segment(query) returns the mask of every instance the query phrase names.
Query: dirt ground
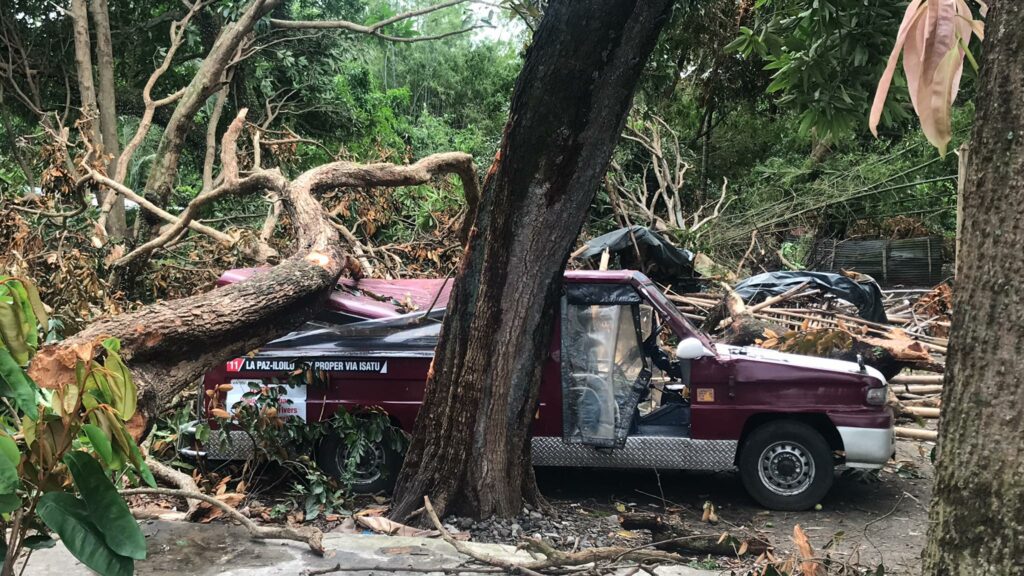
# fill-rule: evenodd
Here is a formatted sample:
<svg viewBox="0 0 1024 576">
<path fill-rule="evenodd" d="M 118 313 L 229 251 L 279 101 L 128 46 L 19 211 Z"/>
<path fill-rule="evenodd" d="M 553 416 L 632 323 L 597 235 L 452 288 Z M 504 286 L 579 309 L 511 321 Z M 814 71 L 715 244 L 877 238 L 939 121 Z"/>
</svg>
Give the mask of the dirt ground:
<svg viewBox="0 0 1024 576">
<path fill-rule="evenodd" d="M 541 537 L 563 550 L 613 545 L 631 547 L 651 543 L 651 535 L 645 531 L 625 531 L 618 523 L 618 514 L 628 511 L 654 512 L 665 515 L 676 514 L 696 533 L 715 534 L 727 531 L 735 535 L 754 535 L 771 543 L 778 558 L 793 553 L 793 525 L 801 525 L 819 557 L 828 556 L 833 562 L 858 567 L 858 571 L 831 570 L 829 574 L 862 574 L 884 563 L 886 575 L 917 576 L 920 572 L 919 558 L 925 542 L 933 469 L 930 459 L 931 443 L 897 442 L 897 460 L 878 473 L 838 471 L 831 493 L 821 502 L 821 509 L 803 512 L 768 512 L 745 494 L 737 473 L 660 472 L 581 469 L 538 469 L 538 482 L 551 507 L 543 512 L 526 508 L 517 519 L 476 521 L 451 516 L 444 519 L 450 530 L 469 532 L 474 542 L 518 544 L 526 537 Z M 155 575 L 197 552 L 190 539 L 176 537 L 145 565 Z M 744 575 L 755 558 L 692 557 L 689 567 Z M 218 557 L 217 566 L 241 567 L 233 547 L 208 535 L 201 538 L 203 549 Z M 276 548 L 266 546 L 244 560 L 252 566 L 273 566 L 281 562 Z M 713 503 L 721 521 L 714 525 L 700 522 L 705 501 Z M 352 533 L 338 522 L 320 519 L 314 523 L 327 532 Z M 363 496 L 353 509 L 366 505 L 377 506 L 382 503 Z M 220 519 L 209 526 L 225 526 Z"/>
<path fill-rule="evenodd" d="M 552 469 L 537 470 L 542 492 L 559 511 L 576 510 L 576 514 L 608 519 L 607 528 L 611 528 L 611 516 L 625 509 L 629 510 L 678 513 L 689 525 L 698 526 L 705 501 L 714 503 L 721 522 L 708 530 L 751 529 L 765 536 L 775 549 L 785 554 L 793 551 L 792 538 L 793 525 L 800 524 L 817 552 L 831 542 L 828 553 L 833 560 L 865 568 L 884 564 L 886 575 L 915 575 L 920 573 L 920 554 L 925 542 L 933 469 L 930 459 L 931 444 L 899 441 L 897 445 L 897 460 L 878 474 L 839 472 L 831 492 L 821 504 L 821 511 L 793 512 L 770 512 L 762 509 L 746 495 L 736 473 L 715 473 L 608 471 Z M 743 566 L 723 559 L 694 559 L 700 567 L 734 570 Z"/>
</svg>

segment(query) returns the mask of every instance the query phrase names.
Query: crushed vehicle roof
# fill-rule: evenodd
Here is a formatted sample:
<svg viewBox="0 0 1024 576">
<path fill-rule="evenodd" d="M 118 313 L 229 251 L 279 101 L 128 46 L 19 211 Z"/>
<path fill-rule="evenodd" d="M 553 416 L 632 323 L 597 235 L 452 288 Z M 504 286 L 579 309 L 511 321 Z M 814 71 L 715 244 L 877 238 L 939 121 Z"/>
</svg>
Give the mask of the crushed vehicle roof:
<svg viewBox="0 0 1024 576">
<path fill-rule="evenodd" d="M 392 280 L 366 278 L 358 280 L 340 278 L 337 288 L 330 296 L 326 307 L 331 310 L 366 319 L 378 319 L 399 317 L 414 312 L 423 311 L 430 307 L 434 309 L 447 308 L 455 278 L 400 279 Z M 570 282 L 605 282 L 609 283 L 650 282 L 642 273 L 629 270 L 614 270 L 604 271 L 583 270 L 565 272 L 565 281 Z M 218 280 L 218 286 L 232 284 L 246 279 L 261 270 L 260 268 L 244 268 L 225 271 Z"/>
<path fill-rule="evenodd" d="M 375 319 L 398 317 L 412 312 L 425 310 L 433 304 L 432 308 L 445 308 L 449 300 L 453 279 L 411 279 L 389 280 L 365 278 L 357 281 L 349 278 L 341 278 L 338 283 L 338 287 L 330 296 L 327 305 L 328 309 L 362 318 Z M 218 285 L 232 284 L 244 280 L 260 270 L 258 267 L 225 271 L 218 280 Z"/>
</svg>

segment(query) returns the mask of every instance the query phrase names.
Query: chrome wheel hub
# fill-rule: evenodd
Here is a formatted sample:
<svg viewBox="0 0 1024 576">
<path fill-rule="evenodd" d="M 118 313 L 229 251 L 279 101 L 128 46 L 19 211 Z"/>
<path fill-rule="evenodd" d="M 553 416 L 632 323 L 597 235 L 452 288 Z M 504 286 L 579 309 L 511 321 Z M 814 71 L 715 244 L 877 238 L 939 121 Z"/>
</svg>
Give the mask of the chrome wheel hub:
<svg viewBox="0 0 1024 576">
<path fill-rule="evenodd" d="M 354 468 L 352 475 L 352 481 L 357 484 L 366 484 L 377 480 L 382 474 L 383 465 L 386 459 L 383 448 L 378 443 L 365 450 L 358 460 Z M 344 470 L 346 466 L 347 457 L 343 452 L 339 454 L 339 460 L 338 465 L 339 469 Z"/>
<path fill-rule="evenodd" d="M 813 481 L 815 472 L 813 460 L 808 450 L 796 442 L 785 441 L 774 443 L 765 448 L 760 457 L 758 469 L 761 483 L 774 493 L 786 496 L 798 494 L 807 489 Z"/>
</svg>

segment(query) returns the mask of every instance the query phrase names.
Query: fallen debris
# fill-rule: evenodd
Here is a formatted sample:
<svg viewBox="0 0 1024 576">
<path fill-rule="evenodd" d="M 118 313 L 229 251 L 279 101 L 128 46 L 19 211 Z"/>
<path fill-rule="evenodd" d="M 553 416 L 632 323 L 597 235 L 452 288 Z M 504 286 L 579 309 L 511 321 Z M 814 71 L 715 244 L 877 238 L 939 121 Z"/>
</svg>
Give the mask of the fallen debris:
<svg viewBox="0 0 1024 576">
<path fill-rule="evenodd" d="M 534 538 L 526 539 L 521 546 L 536 556 L 540 555 L 542 559 L 520 562 L 496 557 L 476 550 L 465 543 L 453 538 L 441 523 L 428 497 L 424 496 L 424 510 L 436 529 L 444 540 L 462 554 L 488 566 L 500 568 L 510 573 L 536 575 L 541 570 L 571 567 L 580 567 L 590 564 L 603 563 L 601 568 L 593 567 L 600 573 L 607 573 L 610 566 L 617 565 L 621 561 L 644 562 L 664 562 L 677 564 L 686 562 L 685 557 L 665 551 L 648 549 L 657 546 L 657 542 L 632 548 L 615 547 L 593 548 L 575 552 L 564 552 L 556 549 L 541 539 Z"/>
<path fill-rule="evenodd" d="M 176 489 L 158 488 L 133 488 L 119 491 L 123 495 L 141 495 L 148 494 L 199 500 L 219 509 L 246 528 L 253 539 L 282 539 L 302 542 L 307 544 L 311 550 L 321 556 L 325 556 L 325 550 L 322 542 L 323 534 L 319 529 L 311 527 L 267 526 L 260 526 L 239 512 L 232 506 L 212 496 L 196 492 Z"/>
<path fill-rule="evenodd" d="M 740 539 L 728 532 L 704 535 L 695 533 L 677 517 L 667 517 L 653 513 L 634 512 L 619 515 L 619 522 L 625 530 L 648 530 L 652 533 L 653 546 L 660 550 L 679 553 L 724 556 L 741 556 L 745 554 L 759 555 L 769 549 L 769 544 L 762 539 L 754 537 Z"/>
</svg>

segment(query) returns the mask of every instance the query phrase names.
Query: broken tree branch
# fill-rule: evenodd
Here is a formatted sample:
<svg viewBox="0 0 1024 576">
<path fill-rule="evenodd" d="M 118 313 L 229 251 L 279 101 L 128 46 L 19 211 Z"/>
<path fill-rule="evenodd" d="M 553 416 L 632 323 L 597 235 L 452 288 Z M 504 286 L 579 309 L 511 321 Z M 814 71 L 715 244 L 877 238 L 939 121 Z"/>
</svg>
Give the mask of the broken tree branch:
<svg viewBox="0 0 1024 576">
<path fill-rule="evenodd" d="M 286 20 L 270 18 L 270 23 L 274 28 L 287 29 L 344 30 L 350 32 L 369 35 L 392 42 L 408 43 L 435 40 L 469 32 L 481 26 L 470 26 L 435 35 L 423 36 L 403 37 L 386 34 L 382 31 L 385 27 L 398 22 L 407 20 L 467 2 L 469 0 L 447 0 L 440 3 L 401 13 L 372 24 L 366 25 L 344 20 L 326 20 L 306 21 Z"/>
<path fill-rule="evenodd" d="M 222 510 L 234 520 L 240 523 L 246 528 L 253 539 L 283 539 L 306 543 L 312 551 L 321 556 L 325 556 L 325 550 L 322 543 L 323 533 L 318 529 L 310 527 L 303 527 L 295 528 L 287 526 L 260 526 L 239 512 L 231 506 L 213 497 L 196 491 L 160 488 L 132 488 L 118 491 L 123 495 L 158 495 L 204 501 Z"/>
<path fill-rule="evenodd" d="M 191 476 L 178 471 L 152 458 L 147 458 L 146 463 L 155 478 L 175 486 L 180 490 L 191 493 L 201 493 L 201 491 Z M 188 508 L 184 517 L 191 520 L 201 500 L 193 498 L 186 498 Z"/>
</svg>

